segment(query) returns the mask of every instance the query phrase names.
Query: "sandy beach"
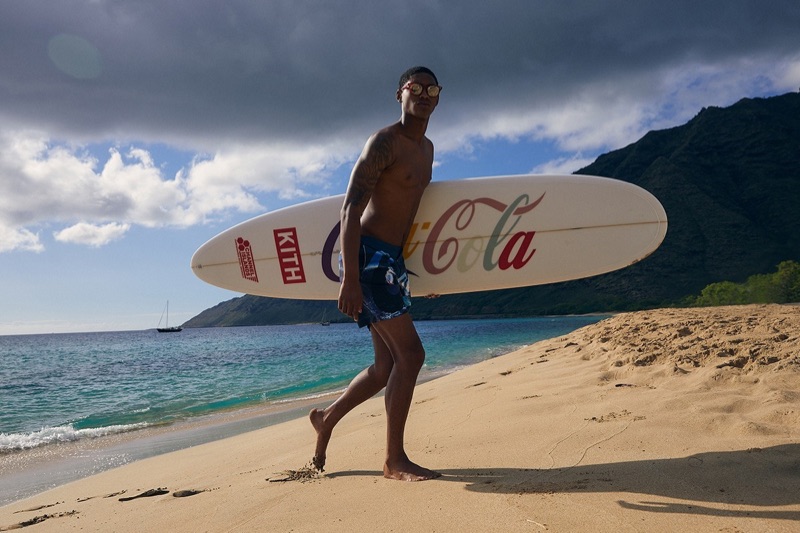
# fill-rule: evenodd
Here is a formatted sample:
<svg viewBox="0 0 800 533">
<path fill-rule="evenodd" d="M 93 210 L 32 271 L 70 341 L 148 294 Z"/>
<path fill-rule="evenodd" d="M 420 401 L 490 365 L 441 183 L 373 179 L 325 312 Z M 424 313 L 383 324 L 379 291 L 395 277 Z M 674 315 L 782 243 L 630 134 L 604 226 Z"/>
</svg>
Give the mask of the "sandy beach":
<svg viewBox="0 0 800 533">
<path fill-rule="evenodd" d="M 337 427 L 329 448 L 326 472 L 320 477 L 291 476 L 310 461 L 315 435 L 306 418 L 129 464 L 0 508 L 0 531 L 21 528 L 39 531 L 294 531 L 698 531 L 731 532 L 800 531 L 800 306 L 767 305 L 693 309 L 667 309 L 620 314 L 562 337 L 544 341 L 417 386 L 407 429 L 407 449 L 412 459 L 443 474 L 440 479 L 416 483 L 389 481 L 381 476 L 385 429 L 383 398 L 374 398 L 351 413 Z"/>
</svg>

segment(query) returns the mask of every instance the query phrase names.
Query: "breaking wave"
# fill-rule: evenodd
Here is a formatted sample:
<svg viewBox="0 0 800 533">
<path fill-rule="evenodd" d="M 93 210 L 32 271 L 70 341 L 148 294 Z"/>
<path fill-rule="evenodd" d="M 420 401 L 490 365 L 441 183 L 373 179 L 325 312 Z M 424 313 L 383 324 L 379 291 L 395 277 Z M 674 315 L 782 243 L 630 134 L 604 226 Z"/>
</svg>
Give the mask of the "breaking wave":
<svg viewBox="0 0 800 533">
<path fill-rule="evenodd" d="M 51 444 L 65 443 L 117 434 L 137 430 L 150 426 L 146 423 L 136 423 L 138 424 L 116 425 L 98 428 L 76 429 L 70 426 L 46 427 L 30 433 L 0 433 L 0 453 L 6 453 L 30 449 Z"/>
</svg>

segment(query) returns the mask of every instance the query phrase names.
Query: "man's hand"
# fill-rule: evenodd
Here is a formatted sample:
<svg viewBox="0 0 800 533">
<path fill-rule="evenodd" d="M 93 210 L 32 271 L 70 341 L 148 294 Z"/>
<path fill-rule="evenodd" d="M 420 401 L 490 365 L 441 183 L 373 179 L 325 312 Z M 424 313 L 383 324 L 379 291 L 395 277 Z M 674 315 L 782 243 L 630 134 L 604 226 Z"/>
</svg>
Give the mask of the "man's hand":
<svg viewBox="0 0 800 533">
<path fill-rule="evenodd" d="M 356 282 L 351 282 L 343 281 L 340 287 L 338 303 L 338 307 L 341 312 L 357 321 L 358 317 L 362 310 L 363 295 L 360 283 Z"/>
</svg>

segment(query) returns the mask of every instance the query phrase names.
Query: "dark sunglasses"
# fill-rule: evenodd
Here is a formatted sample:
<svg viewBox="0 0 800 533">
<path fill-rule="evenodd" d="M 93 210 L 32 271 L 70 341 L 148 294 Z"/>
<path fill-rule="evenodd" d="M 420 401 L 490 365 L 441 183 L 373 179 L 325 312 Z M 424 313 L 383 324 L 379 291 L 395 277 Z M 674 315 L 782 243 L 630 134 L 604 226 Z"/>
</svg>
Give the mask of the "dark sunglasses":
<svg viewBox="0 0 800 533">
<path fill-rule="evenodd" d="M 438 97 L 442 88 L 441 86 L 437 85 L 433 85 L 423 86 L 422 84 L 414 82 L 410 82 L 403 86 L 401 90 L 408 89 L 412 95 L 417 96 L 421 95 L 424 89 L 429 97 Z"/>
</svg>

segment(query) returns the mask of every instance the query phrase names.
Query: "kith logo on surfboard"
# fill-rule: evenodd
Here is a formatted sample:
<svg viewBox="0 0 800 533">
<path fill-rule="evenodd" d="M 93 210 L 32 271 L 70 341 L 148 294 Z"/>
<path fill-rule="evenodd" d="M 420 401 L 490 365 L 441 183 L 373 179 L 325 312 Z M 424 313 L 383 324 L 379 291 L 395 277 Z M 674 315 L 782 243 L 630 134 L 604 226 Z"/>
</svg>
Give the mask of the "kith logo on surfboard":
<svg viewBox="0 0 800 533">
<path fill-rule="evenodd" d="M 255 263 L 251 246 L 249 241 L 240 237 L 236 239 L 236 248 L 242 276 L 245 279 L 258 283 L 258 278 Z"/>
<path fill-rule="evenodd" d="M 291 228 L 277 229 L 273 230 L 277 253 L 284 284 L 305 283 L 306 281 L 302 260 L 297 237 L 296 228 Z"/>
</svg>

